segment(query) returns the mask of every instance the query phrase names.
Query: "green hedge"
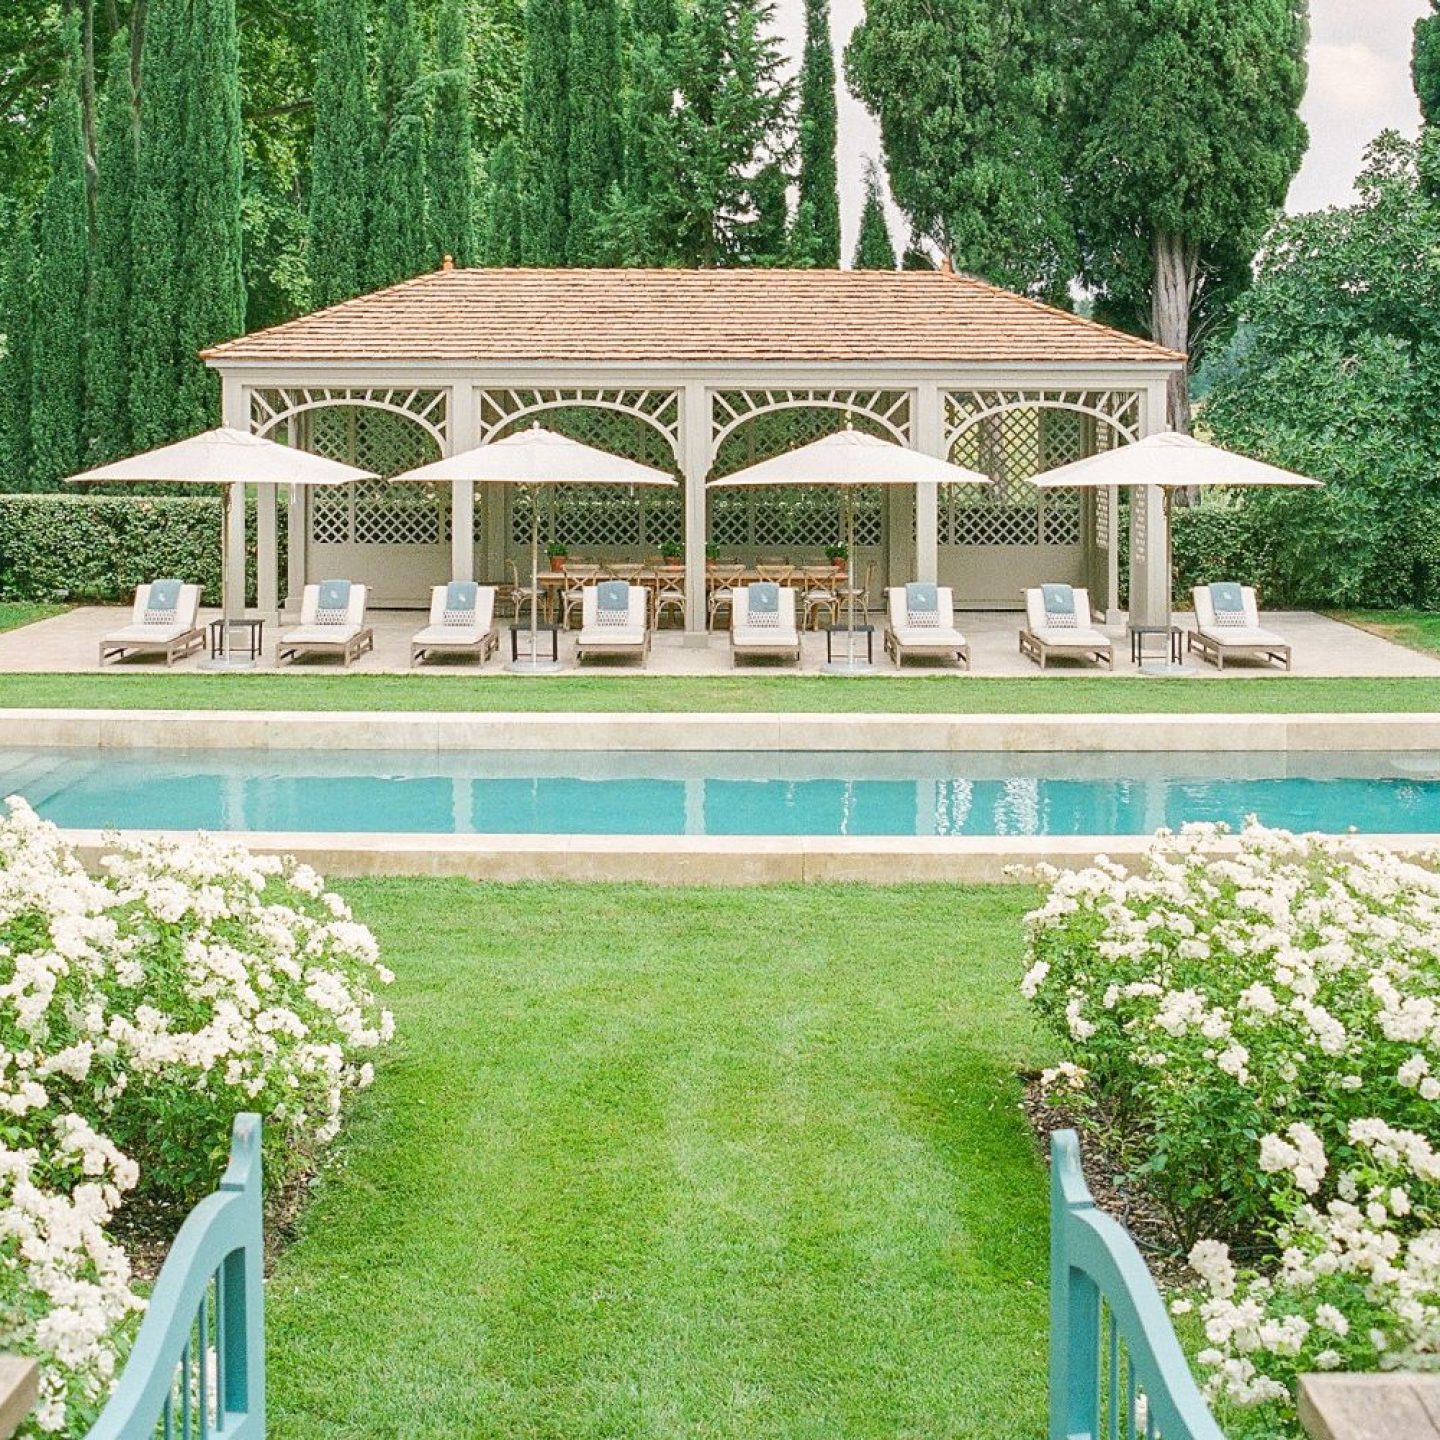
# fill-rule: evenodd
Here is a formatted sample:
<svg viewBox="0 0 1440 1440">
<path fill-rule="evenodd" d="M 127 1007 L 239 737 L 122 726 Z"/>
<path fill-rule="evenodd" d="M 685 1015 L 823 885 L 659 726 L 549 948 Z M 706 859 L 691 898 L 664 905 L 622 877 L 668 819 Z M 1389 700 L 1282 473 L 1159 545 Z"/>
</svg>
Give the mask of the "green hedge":
<svg viewBox="0 0 1440 1440">
<path fill-rule="evenodd" d="M 0 598 L 9 600 L 106 602 L 129 601 L 136 586 L 160 576 L 174 576 L 203 585 L 205 603 L 219 603 L 221 578 L 221 504 L 213 496 L 142 496 L 29 494 L 0 496 Z M 248 552 L 255 553 L 255 517 L 253 507 L 247 517 Z M 284 571 L 285 513 L 279 513 L 281 575 Z M 253 557 L 249 566 L 253 584 Z"/>
</svg>

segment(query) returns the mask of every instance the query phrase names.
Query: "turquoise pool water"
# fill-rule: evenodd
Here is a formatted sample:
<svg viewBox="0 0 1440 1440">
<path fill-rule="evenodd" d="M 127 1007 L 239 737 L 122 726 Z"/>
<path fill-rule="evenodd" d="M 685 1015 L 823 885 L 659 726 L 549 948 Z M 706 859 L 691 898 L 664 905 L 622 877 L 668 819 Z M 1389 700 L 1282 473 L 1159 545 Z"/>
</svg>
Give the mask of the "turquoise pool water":
<svg viewBox="0 0 1440 1440">
<path fill-rule="evenodd" d="M 71 828 L 163 828 L 235 831 L 883 836 L 1140 834 L 1194 820 L 1242 821 L 1248 815 L 1293 829 L 1440 834 L 1440 755 L 1153 755 L 760 753 L 487 753 L 406 755 L 384 752 L 113 751 L 0 749 L 0 796 L 22 795 L 46 818 Z"/>
</svg>

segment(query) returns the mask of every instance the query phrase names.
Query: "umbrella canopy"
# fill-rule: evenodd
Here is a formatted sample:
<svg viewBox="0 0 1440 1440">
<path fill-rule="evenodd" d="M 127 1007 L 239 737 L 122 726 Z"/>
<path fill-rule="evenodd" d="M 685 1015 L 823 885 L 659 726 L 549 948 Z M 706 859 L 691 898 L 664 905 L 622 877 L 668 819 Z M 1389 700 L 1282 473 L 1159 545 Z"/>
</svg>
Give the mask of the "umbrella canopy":
<svg viewBox="0 0 1440 1440">
<path fill-rule="evenodd" d="M 989 476 L 866 433 L 849 428 L 711 482 L 710 486 L 740 486 L 819 485 L 850 486 L 940 484 L 989 484 Z"/>
<path fill-rule="evenodd" d="M 69 477 L 67 483 L 126 482 L 205 484 L 282 484 L 312 486 L 338 485 L 377 477 L 371 472 L 233 428 L 220 427 L 165 446 Z"/>
<path fill-rule="evenodd" d="M 676 485 L 673 475 L 536 426 L 489 443 L 398 474 L 391 479 L 400 482 L 442 482 L 465 481 L 530 485 L 553 484 Z"/>
<path fill-rule="evenodd" d="M 1169 490 L 1206 486 L 1319 486 L 1321 482 L 1170 430 L 1034 476 L 1035 485 L 1045 488 L 1154 486 Z"/>
</svg>

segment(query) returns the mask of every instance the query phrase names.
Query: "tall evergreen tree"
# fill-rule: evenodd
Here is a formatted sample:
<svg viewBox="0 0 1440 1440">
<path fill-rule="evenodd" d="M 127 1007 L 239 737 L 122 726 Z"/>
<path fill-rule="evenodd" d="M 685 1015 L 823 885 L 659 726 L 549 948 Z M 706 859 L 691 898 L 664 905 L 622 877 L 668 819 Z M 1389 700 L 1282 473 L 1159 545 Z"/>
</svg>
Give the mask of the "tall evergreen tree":
<svg viewBox="0 0 1440 1440">
<path fill-rule="evenodd" d="M 519 163 L 517 142 L 513 136 L 507 136 L 496 145 L 487 163 L 481 232 L 479 242 L 479 263 L 488 266 L 519 266 L 522 258 L 522 237 L 519 186 Z"/>
<path fill-rule="evenodd" d="M 1425 122 L 1432 126 L 1440 122 L 1440 0 L 1431 0 L 1431 13 L 1422 16 L 1415 22 L 1412 58 L 1412 74 L 1415 90 Z"/>
<path fill-rule="evenodd" d="M 32 292 L 34 272 L 34 217 L 27 212 L 19 215 L 13 225 L 0 282 L 0 330 L 3 334 L 3 349 L 0 353 L 0 490 L 29 489 L 32 454 L 31 432 Z"/>
<path fill-rule="evenodd" d="M 95 232 L 87 307 L 86 396 L 86 428 L 91 446 L 86 462 L 103 463 L 129 452 L 129 407 L 131 271 L 131 220 L 136 184 L 136 109 L 129 33 L 122 29 L 112 38 L 98 107 L 96 143 Z"/>
<path fill-rule="evenodd" d="M 845 55 L 850 87 L 879 120 L 885 160 L 894 195 L 914 231 L 936 243 L 961 268 L 1012 288 L 1063 302 L 1078 264 L 1064 173 L 1063 138 L 1057 115 L 1058 76 L 1047 4 L 1024 0 L 869 0 L 864 20 L 853 33 Z"/>
<path fill-rule="evenodd" d="M 653 170 L 651 198 L 646 207 L 648 227 L 659 261 L 689 266 L 718 266 L 743 257 L 748 233 L 755 224 L 751 176 L 770 163 L 784 163 L 790 155 L 790 88 L 781 75 L 781 56 L 772 29 L 775 8 L 770 0 L 694 0 L 677 25 L 672 48 L 672 108 L 655 121 L 645 150 Z"/>
<path fill-rule="evenodd" d="M 840 261 L 840 210 L 836 153 L 837 135 L 836 75 L 829 22 L 829 0 L 805 0 L 805 37 L 799 84 L 798 127 L 799 168 L 797 210 L 790 248 L 798 263 L 824 268 L 838 268 Z"/>
<path fill-rule="evenodd" d="M 411 277 L 427 268 L 428 258 L 425 212 L 425 123 L 419 43 L 412 0 L 386 0 L 381 29 L 377 78 L 378 163 L 373 197 L 367 273 L 370 286 L 381 287 Z"/>
<path fill-rule="evenodd" d="M 563 264 L 566 259 L 570 187 L 569 154 L 568 67 L 571 25 L 569 0 L 526 0 L 520 157 L 520 191 L 522 199 L 522 250 L 526 265 L 551 266 Z"/>
<path fill-rule="evenodd" d="M 623 167 L 618 99 L 622 85 L 615 0 L 573 0 L 567 68 L 568 84 L 566 128 L 569 219 L 564 257 L 571 266 L 599 265 L 604 257 L 603 218 L 613 190 L 621 182 Z"/>
<path fill-rule="evenodd" d="M 179 314 L 182 291 L 182 236 L 185 190 L 185 106 L 188 5 L 185 0 L 147 0 L 140 65 L 140 116 L 135 204 L 132 219 L 132 297 L 130 315 L 130 441 L 138 448 L 148 448 L 174 438 L 180 379 Z"/>
<path fill-rule="evenodd" d="M 179 314 L 180 380 L 176 426 L 183 434 L 208 428 L 218 422 L 218 387 L 216 378 L 197 357 L 200 350 L 244 331 L 245 293 L 242 263 L 242 130 L 235 0 L 191 0 L 191 21 L 187 46 L 184 235 L 181 309 Z"/>
<path fill-rule="evenodd" d="M 632 0 L 625 13 L 627 29 L 622 100 L 623 198 L 616 197 L 615 205 L 622 205 L 630 218 L 641 217 L 651 198 L 653 176 L 650 145 L 656 127 L 669 113 L 673 102 L 668 54 L 676 23 L 674 0 Z"/>
<path fill-rule="evenodd" d="M 315 128 L 312 149 L 309 257 L 311 304 L 316 307 L 327 306 L 363 292 L 366 278 L 367 203 L 373 151 L 373 116 L 367 81 L 366 0 L 319 0 L 316 13 L 319 42 L 314 95 Z"/>
<path fill-rule="evenodd" d="M 885 212 L 881 173 L 878 165 L 872 157 L 866 164 L 864 201 L 860 218 L 859 232 L 852 265 L 854 269 L 895 270 L 897 261 Z"/>
<path fill-rule="evenodd" d="M 80 468 L 83 453 L 85 300 L 88 270 L 88 209 L 81 96 L 82 64 L 79 15 L 72 15 L 66 20 L 64 69 L 50 108 L 50 169 L 40 208 L 39 246 L 34 283 L 32 378 L 32 478 L 37 487 L 46 487 Z"/>
<path fill-rule="evenodd" d="M 1284 201 L 1306 147 L 1306 130 L 1297 113 L 1305 89 L 1306 0 L 1090 0 L 1073 8 L 1076 70 L 1072 77 L 1074 150 L 1073 189 L 1084 240 L 1084 276 L 1096 293 L 1098 313 L 1198 359 L 1206 342 L 1223 333 L 1235 298 L 1250 282 L 1255 249 Z M 1170 388 L 1170 422 L 1177 428 L 1189 428 L 1188 388 L 1182 373 Z"/>
<path fill-rule="evenodd" d="M 773 267 L 789 263 L 790 223 L 788 200 L 789 179 L 782 165 L 771 162 L 759 170 L 750 184 L 750 203 L 754 219 L 745 232 L 739 259 L 750 266 Z"/>
<path fill-rule="evenodd" d="M 465 0 L 441 0 L 436 32 L 436 72 L 433 77 L 434 95 L 427 170 L 429 184 L 428 203 L 431 261 L 435 264 L 448 253 L 460 267 L 475 264 L 476 251 L 474 158 L 470 98 L 472 69 Z"/>
</svg>

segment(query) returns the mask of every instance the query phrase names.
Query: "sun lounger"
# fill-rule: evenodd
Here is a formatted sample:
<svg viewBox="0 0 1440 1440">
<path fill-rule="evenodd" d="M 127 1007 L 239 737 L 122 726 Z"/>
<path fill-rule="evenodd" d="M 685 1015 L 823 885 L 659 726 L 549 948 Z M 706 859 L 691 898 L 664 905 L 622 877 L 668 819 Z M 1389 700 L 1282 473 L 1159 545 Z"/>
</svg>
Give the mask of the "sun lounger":
<svg viewBox="0 0 1440 1440">
<path fill-rule="evenodd" d="M 1024 591 L 1027 623 L 1019 635 L 1019 651 L 1045 669 L 1049 659 L 1056 657 L 1073 658 L 1103 663 L 1113 669 L 1114 658 L 1112 641 L 1093 624 L 1087 589 L 1061 584 L 1047 584 Z"/>
<path fill-rule="evenodd" d="M 792 588 L 767 581 L 735 587 L 733 595 L 730 640 L 732 664 L 741 658 L 776 657 L 800 661 L 801 644 L 796 625 L 796 593 Z"/>
<path fill-rule="evenodd" d="M 969 668 L 970 660 L 968 641 L 954 626 L 952 589 L 925 582 L 890 587 L 888 594 L 888 621 L 884 636 L 884 647 L 899 669 L 907 657 L 953 659 Z"/>
<path fill-rule="evenodd" d="M 1282 638 L 1261 627 L 1255 589 L 1230 582 L 1194 587 L 1192 592 L 1197 628 L 1188 634 L 1188 649 L 1222 670 L 1227 659 L 1242 658 L 1259 659 L 1291 670 L 1291 645 Z"/>
<path fill-rule="evenodd" d="M 145 654 L 163 655 L 167 667 L 203 648 L 204 634 L 197 624 L 201 587 L 174 579 L 158 579 L 150 584 L 137 587 L 129 625 L 104 637 L 99 646 L 99 663 Z"/>
<path fill-rule="evenodd" d="M 645 587 L 630 584 L 625 580 L 610 580 L 584 587 L 581 599 L 581 627 L 576 644 L 576 657 L 581 661 L 593 656 L 635 656 L 643 662 L 649 651 L 651 636 L 648 620 L 649 593 Z"/>
<path fill-rule="evenodd" d="M 305 586 L 299 625 L 281 635 L 277 650 L 277 664 L 293 661 L 300 654 L 338 654 L 347 666 L 360 655 L 373 649 L 373 632 L 365 623 L 367 587 L 344 580 L 332 580 Z"/>
<path fill-rule="evenodd" d="M 414 667 L 426 659 L 437 656 L 474 654 L 480 665 L 499 647 L 499 632 L 493 623 L 496 595 L 495 586 L 481 586 L 472 581 L 453 581 L 448 584 L 433 587 L 428 624 L 411 638 L 410 665 Z"/>
</svg>

